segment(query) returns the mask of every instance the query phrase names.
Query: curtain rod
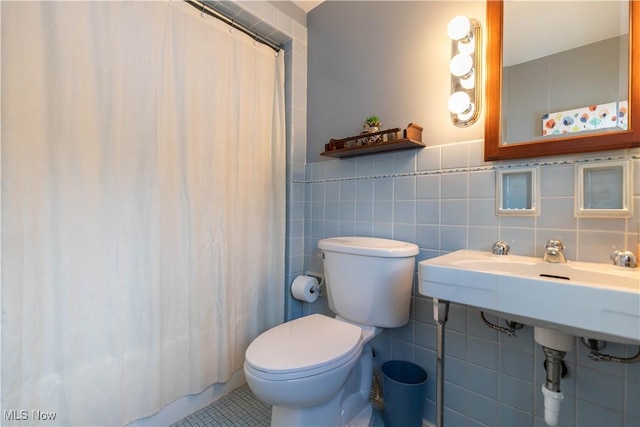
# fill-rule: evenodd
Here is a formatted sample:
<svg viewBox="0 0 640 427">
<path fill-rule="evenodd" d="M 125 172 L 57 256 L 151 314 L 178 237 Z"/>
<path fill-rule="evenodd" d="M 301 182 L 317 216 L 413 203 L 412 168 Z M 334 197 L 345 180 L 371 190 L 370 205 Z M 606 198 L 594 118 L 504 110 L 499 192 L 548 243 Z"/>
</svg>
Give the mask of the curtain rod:
<svg viewBox="0 0 640 427">
<path fill-rule="evenodd" d="M 274 41 L 268 37 L 260 34 L 252 30 L 248 27 L 230 17 L 221 11 L 215 10 L 210 7 L 202 1 L 196 0 L 183 0 L 187 3 L 204 13 L 220 20 L 244 33 L 259 42 L 268 46 L 277 52 L 284 48 L 281 44 Z"/>
</svg>

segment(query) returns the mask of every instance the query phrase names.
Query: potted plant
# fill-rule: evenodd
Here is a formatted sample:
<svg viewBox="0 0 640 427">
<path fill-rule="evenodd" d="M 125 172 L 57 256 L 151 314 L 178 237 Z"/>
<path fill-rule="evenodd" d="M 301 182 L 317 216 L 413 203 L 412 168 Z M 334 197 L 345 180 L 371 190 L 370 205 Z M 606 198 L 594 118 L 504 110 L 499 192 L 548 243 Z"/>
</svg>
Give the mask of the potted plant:
<svg viewBox="0 0 640 427">
<path fill-rule="evenodd" d="M 363 127 L 364 133 L 372 133 L 379 132 L 381 124 L 379 117 L 375 115 L 371 115 L 366 118 L 363 123 Z M 382 142 L 382 135 L 373 135 L 368 138 L 368 143 L 373 143 Z"/>
<path fill-rule="evenodd" d="M 371 115 L 364 120 L 363 125 L 363 129 L 369 133 L 378 132 L 381 125 L 381 123 L 379 117 L 375 115 Z"/>
</svg>

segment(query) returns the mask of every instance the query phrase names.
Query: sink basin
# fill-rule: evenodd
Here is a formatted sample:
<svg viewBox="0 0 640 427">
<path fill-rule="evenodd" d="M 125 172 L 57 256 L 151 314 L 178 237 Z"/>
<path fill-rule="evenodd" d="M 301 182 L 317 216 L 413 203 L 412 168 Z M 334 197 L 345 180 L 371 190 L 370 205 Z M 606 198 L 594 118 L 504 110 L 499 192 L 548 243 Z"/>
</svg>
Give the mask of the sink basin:
<svg viewBox="0 0 640 427">
<path fill-rule="evenodd" d="M 491 312 L 501 317 L 532 326 L 556 329 L 569 334 L 614 342 L 640 344 L 640 269 L 585 262 L 549 263 L 537 258 L 513 255 L 494 255 L 483 251 L 461 250 L 420 262 L 418 269 L 420 294 L 431 297 L 472 306 Z"/>
</svg>

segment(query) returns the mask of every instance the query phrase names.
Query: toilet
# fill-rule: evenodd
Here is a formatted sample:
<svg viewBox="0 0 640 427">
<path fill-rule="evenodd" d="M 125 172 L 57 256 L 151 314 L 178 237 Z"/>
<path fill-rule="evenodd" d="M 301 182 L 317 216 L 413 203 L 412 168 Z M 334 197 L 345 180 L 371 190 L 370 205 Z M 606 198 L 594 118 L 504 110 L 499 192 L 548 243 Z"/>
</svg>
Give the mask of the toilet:
<svg viewBox="0 0 640 427">
<path fill-rule="evenodd" d="M 264 332 L 249 345 L 245 357 L 244 372 L 249 387 L 260 400 L 272 406 L 271 426 L 370 426 L 373 419 L 373 411 L 369 399 L 372 384 L 373 356 L 369 341 L 385 328 L 401 327 L 408 322 L 412 286 L 418 247 L 413 244 L 395 240 L 361 237 L 337 237 L 320 240 L 318 245 L 322 255 L 329 307 L 336 314 L 335 318 L 320 314 L 313 314 L 284 323 Z"/>
</svg>

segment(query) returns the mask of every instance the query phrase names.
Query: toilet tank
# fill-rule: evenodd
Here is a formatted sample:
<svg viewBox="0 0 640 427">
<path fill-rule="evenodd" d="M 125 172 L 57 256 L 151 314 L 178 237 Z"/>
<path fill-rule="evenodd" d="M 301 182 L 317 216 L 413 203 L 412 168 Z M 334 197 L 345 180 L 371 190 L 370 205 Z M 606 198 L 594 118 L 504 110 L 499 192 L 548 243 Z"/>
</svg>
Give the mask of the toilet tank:
<svg viewBox="0 0 640 427">
<path fill-rule="evenodd" d="M 329 306 L 337 315 L 352 322 L 376 327 L 391 328 L 402 326 L 408 322 L 412 287 L 415 267 L 415 257 L 419 250 L 415 244 L 394 240 L 365 237 L 335 237 L 318 241 L 318 246 L 322 253 Z"/>
</svg>

